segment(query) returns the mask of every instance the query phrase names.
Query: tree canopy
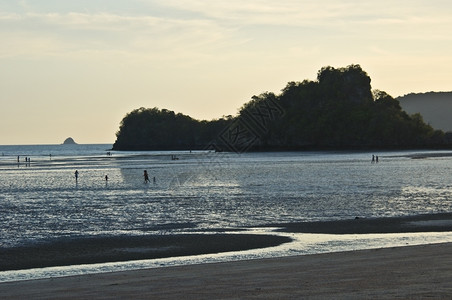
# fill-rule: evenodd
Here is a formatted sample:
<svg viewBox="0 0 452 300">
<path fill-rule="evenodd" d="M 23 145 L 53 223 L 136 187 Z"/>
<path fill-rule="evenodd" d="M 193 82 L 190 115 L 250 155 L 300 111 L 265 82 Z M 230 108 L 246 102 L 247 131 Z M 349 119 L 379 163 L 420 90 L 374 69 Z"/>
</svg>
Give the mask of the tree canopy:
<svg viewBox="0 0 452 300">
<path fill-rule="evenodd" d="M 164 109 L 150 108 L 139 108 L 127 114 L 121 122 L 113 150 L 144 150 L 205 149 L 212 148 L 229 151 L 262 150 L 338 149 L 430 147 L 447 146 L 443 131 L 435 130 L 424 122 L 420 114 L 409 115 L 402 110 L 398 101 L 385 92 L 371 89 L 371 79 L 359 65 L 351 65 L 344 68 L 325 67 L 319 70 L 316 81 L 289 82 L 279 95 L 267 92 L 257 96 L 253 96 L 250 101 L 243 106 L 236 117 L 229 116 L 210 121 L 199 121 L 185 115 Z"/>
</svg>

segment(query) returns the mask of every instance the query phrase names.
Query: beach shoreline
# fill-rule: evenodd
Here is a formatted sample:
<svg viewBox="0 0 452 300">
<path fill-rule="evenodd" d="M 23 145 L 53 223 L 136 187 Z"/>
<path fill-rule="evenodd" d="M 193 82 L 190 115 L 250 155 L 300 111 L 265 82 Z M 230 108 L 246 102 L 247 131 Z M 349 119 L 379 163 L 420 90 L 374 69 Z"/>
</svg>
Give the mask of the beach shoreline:
<svg viewBox="0 0 452 300">
<path fill-rule="evenodd" d="M 280 232 L 285 233 L 345 234 L 401 233 L 416 232 L 452 232 L 452 213 L 447 213 L 438 214 L 385 218 L 361 218 L 342 220 L 277 224 L 270 224 L 265 227 L 265 234 L 251 234 L 245 229 L 220 229 L 216 232 L 158 235 L 152 234 L 133 236 L 95 236 L 62 238 L 14 247 L 0 247 L 0 271 L 19 270 L 47 267 L 102 263 L 189 256 L 274 247 L 292 241 L 290 237 L 278 235 Z M 220 233 L 228 231 L 231 233 Z"/>
<path fill-rule="evenodd" d="M 190 256 L 194 255 L 222 253 L 274 247 L 293 241 L 290 237 L 280 235 L 280 233 L 350 234 L 398 233 L 431 232 L 452 232 L 452 213 L 447 213 L 437 214 L 386 218 L 361 218 L 342 220 L 273 224 L 263 227 L 265 234 L 251 234 L 246 228 L 238 229 L 217 229 L 217 232 L 212 232 L 159 235 L 154 234 L 113 236 L 91 236 L 62 238 L 13 247 L 0 247 L 0 271 L 19 270 L 48 267 L 103 263 Z"/>
<path fill-rule="evenodd" d="M 29 269 L 51 267 L 133 261 L 207 254 L 246 250 L 271 247 L 277 246 L 292 241 L 288 237 L 266 234 L 223 234 L 218 233 L 214 234 L 182 234 L 162 235 L 114 236 L 84 237 L 58 239 L 51 242 L 35 243 L 25 246 L 6 248 L 0 248 L 0 271 L 20 270 Z"/>
<path fill-rule="evenodd" d="M 384 233 L 402 233 L 425 232 L 443 232 L 452 231 L 452 213 L 438 213 L 436 214 L 423 214 L 412 216 L 388 217 L 370 218 L 356 217 L 352 219 L 325 221 L 295 222 L 289 223 L 275 223 L 268 226 L 278 227 L 280 232 L 305 233 L 334 234 L 361 234 Z"/>
<path fill-rule="evenodd" d="M 159 268 L 34 280 L 0 283 L 0 298 L 15 299 L 109 299 L 113 298 L 134 299 L 275 299 L 322 298 L 348 299 L 353 298 L 377 298 L 381 299 L 430 297 L 437 298 L 448 298 L 452 293 L 452 267 L 452 243 L 436 244 L 355 251 L 265 259 Z"/>
<path fill-rule="evenodd" d="M 386 247 L 360 250 L 229 261 L 134 269 L 25 280 L 0 282 L 0 298 L 11 299 L 109 299 L 114 298 L 137 299 L 264 299 L 333 298 L 337 299 L 362 298 L 421 298 L 425 297 L 448 298 L 452 293 L 452 243 L 441 242 L 436 244 L 410 245 L 399 247 Z M 0 256 L 3 261 L 17 266 L 26 258 L 39 263 L 43 253 L 52 250 L 48 257 L 59 260 L 64 267 L 74 261 L 73 255 L 85 254 L 89 259 L 93 259 L 95 251 L 102 262 L 108 258 L 105 254 L 120 249 L 125 250 L 125 259 L 135 259 L 150 249 L 160 257 L 167 257 L 236 251 L 277 246 L 291 241 L 288 237 L 278 236 L 278 232 L 315 232 L 328 235 L 353 234 L 407 232 L 428 232 L 434 233 L 452 231 L 452 213 L 386 218 L 361 218 L 321 222 L 307 222 L 279 224 L 273 234 L 245 234 L 245 232 L 223 233 L 183 234 L 171 236 L 123 237 L 93 239 L 90 246 L 86 239 L 69 241 L 64 245 L 49 244 L 40 249 L 30 249 L 26 252 Z"/>
</svg>

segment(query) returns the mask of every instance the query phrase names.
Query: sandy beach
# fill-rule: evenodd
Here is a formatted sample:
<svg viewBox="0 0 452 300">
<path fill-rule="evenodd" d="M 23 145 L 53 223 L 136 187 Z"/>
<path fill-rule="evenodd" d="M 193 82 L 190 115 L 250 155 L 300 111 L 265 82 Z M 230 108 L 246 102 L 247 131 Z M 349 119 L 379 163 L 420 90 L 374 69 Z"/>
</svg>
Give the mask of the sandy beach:
<svg viewBox="0 0 452 300">
<path fill-rule="evenodd" d="M 223 299 L 247 299 L 354 298 L 360 299 L 365 298 L 452 298 L 452 243 L 436 244 L 321 254 L 180 266 L 55 278 L 0 283 L 0 299 Z M 59 265 L 178 256 L 229 251 L 242 249 L 263 248 L 288 242 L 287 238 L 274 235 L 251 235 L 240 233 L 234 235 L 220 234 L 209 234 L 127 237 L 106 237 L 63 240 L 55 243 L 34 245 L 29 247 L 16 247 L 2 250 L 0 257 L 4 269 L 16 269 L 54 265 Z M 366 219 L 361 218 L 338 221 L 280 224 L 280 231 L 291 232 L 344 233 L 435 232 L 452 230 L 451 213 L 405 217 Z"/>
<path fill-rule="evenodd" d="M 437 244 L 286 257 L 230 262 L 180 266 L 55 278 L 0 283 L 0 299 L 218 299 L 247 299 L 354 298 L 360 299 L 365 298 L 452 298 L 452 243 Z M 286 238 L 274 235 L 219 234 L 130 237 L 107 237 L 88 239 L 74 239 L 26 247 L 3 249 L 0 256 L 3 268 L 9 270 L 31 267 L 139 259 L 222 252 L 243 249 L 262 248 L 287 242 Z M 344 233 L 404 232 L 435 232 L 452 230 L 451 213 L 407 217 L 345 220 L 341 221 L 280 224 L 281 231 L 292 232 Z"/>
<path fill-rule="evenodd" d="M 131 236 L 126 235 L 114 236 L 70 237 L 56 239 L 14 247 L 0 247 L 0 271 L 87 264 L 163 258 L 246 250 L 271 247 L 290 242 L 290 238 L 276 235 L 270 232 L 266 234 L 248 234 L 244 231 L 236 230 L 234 234 L 216 233 L 157 235 L 156 234 Z M 344 220 L 279 224 L 269 224 L 268 227 L 278 227 L 278 231 L 289 233 L 352 234 L 387 233 L 430 232 L 439 232 L 452 231 L 452 214 L 448 213 L 439 214 L 384 218 L 360 218 Z"/>
<path fill-rule="evenodd" d="M 172 235 L 113 236 L 108 236 L 58 239 L 53 241 L 8 248 L 0 248 L 0 271 L 39 268 L 54 266 L 64 266 L 99 263 L 163 258 L 215 253 L 270 247 L 291 241 L 290 238 L 272 235 L 240 234 L 174 234 Z"/>
<path fill-rule="evenodd" d="M 58 278 L 4 283 L 0 284 L 0 298 L 5 299 L 149 299 L 289 299 L 312 298 L 356 299 L 371 298 L 402 298 L 452 298 L 452 243 L 439 244 L 324 254 L 257 260 L 172 267 Z"/>
</svg>

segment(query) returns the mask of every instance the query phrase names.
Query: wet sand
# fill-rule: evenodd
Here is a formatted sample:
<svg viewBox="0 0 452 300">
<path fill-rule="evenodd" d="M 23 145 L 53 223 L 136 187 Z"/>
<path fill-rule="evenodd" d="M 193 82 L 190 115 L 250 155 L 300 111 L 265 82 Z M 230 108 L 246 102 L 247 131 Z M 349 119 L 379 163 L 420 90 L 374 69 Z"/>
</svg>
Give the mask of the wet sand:
<svg viewBox="0 0 452 300">
<path fill-rule="evenodd" d="M 63 238 L 15 247 L 0 248 L 0 271 L 71 265 L 151 259 L 246 250 L 276 246 L 291 241 L 291 238 L 269 234 L 247 234 L 238 230 L 235 234 L 222 234 L 218 233 L 204 234 L 141 235 L 137 236 L 104 236 Z M 365 218 L 320 222 L 308 222 L 266 225 L 270 227 L 280 227 L 277 231 L 301 233 L 352 234 L 422 232 L 437 232 L 452 231 L 452 214 L 448 213 L 438 214 L 388 218 Z"/>
<path fill-rule="evenodd" d="M 398 233 L 421 232 L 443 232 L 452 231 L 452 213 L 440 213 L 438 214 L 429 214 L 413 216 L 377 218 L 369 218 L 355 217 L 354 219 L 331 221 L 285 223 L 273 224 L 272 226 L 282 228 L 278 231 L 300 233 L 314 233 L 337 234 L 360 234 L 383 233 Z"/>
<path fill-rule="evenodd" d="M 173 267 L 69 277 L 5 283 L 0 284 L 0 298 L 5 299 L 166 299 L 296 299 L 307 298 L 354 299 L 376 298 L 380 299 L 409 298 L 450 298 L 452 294 L 452 243 L 446 244 L 427 245 L 313 255 L 268 259 Z"/>
<path fill-rule="evenodd" d="M 439 244 L 289 257 L 233 262 L 182 266 L 57 278 L 0 283 L 0 299 L 110 299 L 114 298 L 133 299 L 252 299 L 351 298 L 452 298 L 452 243 Z M 189 235 L 136 237 L 71 240 L 60 243 L 44 244 L 37 248 L 22 249 L 21 253 L 10 252 L 0 255 L 0 263 L 18 268 L 25 263 L 36 263 L 66 265 L 79 262 L 79 258 L 97 261 L 116 261 L 118 257 L 111 257 L 106 254 L 122 255 L 123 260 L 140 258 L 150 255 L 165 257 L 266 247 L 286 242 L 287 238 L 269 235 L 256 235 L 197 234 Z M 401 218 L 357 219 L 338 221 L 279 224 L 284 232 L 342 233 L 412 232 L 452 231 L 452 214 L 435 214 Z"/>
<path fill-rule="evenodd" d="M 113 236 L 86 237 L 64 238 L 38 243 L 34 243 L 24 246 L 5 248 L 0 248 L 0 271 L 28 269 L 55 266 L 62 266 L 138 260 L 195 255 L 244 250 L 276 246 L 291 241 L 288 237 L 272 235 L 240 234 L 174 234 L 172 235 Z"/>
</svg>

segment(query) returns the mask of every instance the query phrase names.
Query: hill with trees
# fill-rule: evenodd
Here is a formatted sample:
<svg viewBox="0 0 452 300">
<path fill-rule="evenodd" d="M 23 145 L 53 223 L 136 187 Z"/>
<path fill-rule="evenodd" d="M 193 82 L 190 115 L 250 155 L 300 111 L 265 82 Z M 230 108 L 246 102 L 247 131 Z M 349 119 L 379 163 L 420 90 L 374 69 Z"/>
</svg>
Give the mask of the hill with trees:
<svg viewBox="0 0 452 300">
<path fill-rule="evenodd" d="M 401 97 L 396 98 L 400 103 L 403 109 L 410 114 L 419 113 L 423 116 L 424 120 L 433 127 L 447 132 L 452 132 L 452 92 L 429 92 L 425 93 L 411 93 Z"/>
<path fill-rule="evenodd" d="M 410 115 L 401 109 L 400 102 L 383 91 L 371 90 L 371 79 L 359 65 L 351 65 L 344 68 L 325 67 L 319 70 L 315 81 L 289 82 L 279 95 L 267 92 L 254 97 L 241 108 L 237 116 L 230 116 L 210 121 L 200 121 L 185 115 L 164 109 L 150 108 L 141 108 L 128 113 L 121 122 L 116 141 L 113 150 L 175 150 L 214 149 L 218 151 L 233 151 L 237 152 L 250 151 L 328 149 L 400 148 L 446 147 L 451 144 L 443 132 L 434 129 L 423 121 L 422 116 L 418 113 Z"/>
</svg>

